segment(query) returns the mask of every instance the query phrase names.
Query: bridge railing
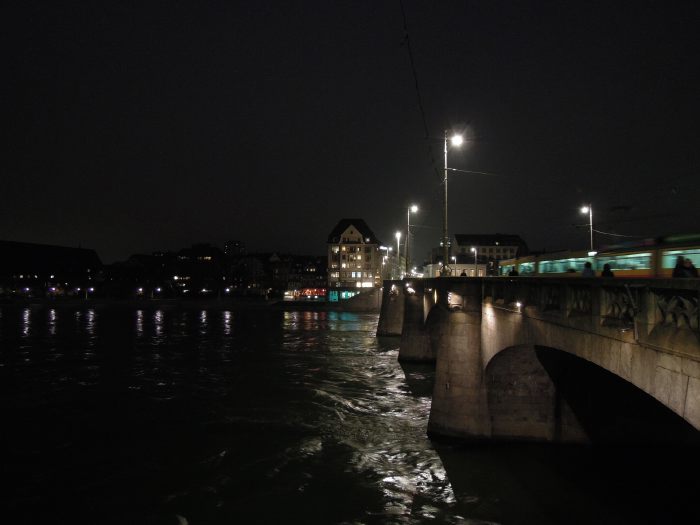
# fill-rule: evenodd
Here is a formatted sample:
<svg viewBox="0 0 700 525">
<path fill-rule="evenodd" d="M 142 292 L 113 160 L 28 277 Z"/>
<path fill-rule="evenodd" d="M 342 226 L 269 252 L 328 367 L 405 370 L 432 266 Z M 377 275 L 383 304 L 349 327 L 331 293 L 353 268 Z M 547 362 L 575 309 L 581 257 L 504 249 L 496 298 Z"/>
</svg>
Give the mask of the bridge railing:
<svg viewBox="0 0 700 525">
<path fill-rule="evenodd" d="M 494 306 L 518 311 L 598 332 L 611 333 L 610 329 L 622 332 L 634 329 L 634 336 L 638 341 L 668 348 L 676 343 L 672 339 L 678 339 L 678 333 L 683 332 L 683 347 L 694 346 L 700 351 L 700 279 L 635 279 L 529 278 L 483 278 L 483 300 Z"/>
</svg>

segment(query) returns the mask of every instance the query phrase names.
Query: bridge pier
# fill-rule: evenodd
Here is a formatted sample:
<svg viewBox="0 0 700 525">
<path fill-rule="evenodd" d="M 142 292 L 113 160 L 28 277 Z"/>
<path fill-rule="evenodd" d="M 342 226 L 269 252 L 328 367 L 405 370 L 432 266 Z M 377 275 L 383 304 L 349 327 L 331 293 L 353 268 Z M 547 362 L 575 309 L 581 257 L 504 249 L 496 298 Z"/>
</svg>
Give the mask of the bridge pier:
<svg viewBox="0 0 700 525">
<path fill-rule="evenodd" d="M 399 280 L 385 280 L 383 283 L 382 300 L 377 332 L 377 337 L 388 336 L 402 336 L 403 325 L 405 295 L 403 282 Z"/>
<path fill-rule="evenodd" d="M 438 303 L 430 313 L 430 323 L 431 337 L 437 356 L 435 383 L 428 428 L 429 434 L 480 440 L 489 437 L 491 433 L 481 356 L 481 281 L 460 282 L 453 279 L 446 279 L 435 284 L 438 288 Z"/>
<path fill-rule="evenodd" d="M 430 343 L 430 335 L 426 320 L 424 304 L 425 290 L 424 280 L 413 280 L 404 282 L 405 292 L 403 326 L 398 360 L 402 361 L 421 362 L 435 362 L 435 353 Z"/>
</svg>

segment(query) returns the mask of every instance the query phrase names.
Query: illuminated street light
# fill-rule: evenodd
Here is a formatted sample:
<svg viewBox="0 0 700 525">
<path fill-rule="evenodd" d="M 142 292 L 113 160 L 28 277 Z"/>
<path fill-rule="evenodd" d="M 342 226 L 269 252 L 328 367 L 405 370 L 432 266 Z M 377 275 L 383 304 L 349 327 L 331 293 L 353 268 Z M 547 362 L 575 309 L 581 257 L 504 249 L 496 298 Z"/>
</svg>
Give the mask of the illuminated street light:
<svg viewBox="0 0 700 525">
<path fill-rule="evenodd" d="M 396 259 L 397 263 L 398 277 L 401 278 L 401 274 L 400 255 L 400 245 L 401 231 L 396 231 L 395 235 L 397 242 L 397 252 Z"/>
<path fill-rule="evenodd" d="M 382 257 L 382 280 L 383 278 L 384 280 L 386 271 L 385 267 L 386 267 L 387 260 L 389 260 L 389 254 L 392 250 L 392 247 L 380 246 L 379 247 L 380 252 L 384 249 L 385 253 Z"/>
<path fill-rule="evenodd" d="M 409 251 L 410 229 L 410 213 L 417 213 L 418 209 L 418 206 L 414 204 L 407 208 L 407 232 L 405 244 L 405 263 L 406 273 L 409 274 Z"/>
<path fill-rule="evenodd" d="M 471 246 L 470 251 L 474 253 L 474 276 L 476 277 L 478 276 L 477 263 L 477 249 L 476 247 L 472 247 Z"/>
<path fill-rule="evenodd" d="M 594 251 L 593 242 L 593 221 L 592 216 L 593 218 L 592 203 L 587 206 L 583 206 L 580 211 L 583 214 L 589 213 L 589 220 L 590 240 L 590 252 Z"/>
<path fill-rule="evenodd" d="M 451 272 L 448 265 L 449 250 L 448 245 L 448 197 L 447 180 L 448 168 L 447 163 L 448 141 L 448 131 L 445 129 L 444 142 L 444 175 L 443 184 L 444 188 L 443 209 L 443 267 L 441 273 L 442 276 L 449 276 Z M 452 146 L 459 147 L 463 142 L 463 136 L 456 134 L 450 138 Z"/>
</svg>

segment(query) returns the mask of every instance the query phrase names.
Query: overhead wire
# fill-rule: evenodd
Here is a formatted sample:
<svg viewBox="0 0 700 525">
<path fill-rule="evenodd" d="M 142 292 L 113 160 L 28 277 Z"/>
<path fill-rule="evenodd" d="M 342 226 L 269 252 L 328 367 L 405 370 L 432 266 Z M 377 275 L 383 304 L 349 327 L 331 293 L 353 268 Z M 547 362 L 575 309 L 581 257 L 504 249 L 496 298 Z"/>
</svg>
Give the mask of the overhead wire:
<svg viewBox="0 0 700 525">
<path fill-rule="evenodd" d="M 430 141 L 430 134 L 426 114 L 424 107 L 413 53 L 408 29 L 406 13 L 402 0 L 399 0 L 402 15 L 404 34 L 403 44 L 405 44 L 409 58 L 417 98 L 418 106 L 422 121 L 424 133 L 424 138 L 427 142 L 428 150 L 428 156 L 438 178 L 440 178 L 440 174 L 437 165 L 432 145 Z"/>
<path fill-rule="evenodd" d="M 593 228 L 593 232 L 604 235 L 612 236 L 616 237 L 635 238 L 642 238 L 645 236 L 639 235 L 629 235 L 617 234 L 608 232 L 604 232 Z"/>
</svg>

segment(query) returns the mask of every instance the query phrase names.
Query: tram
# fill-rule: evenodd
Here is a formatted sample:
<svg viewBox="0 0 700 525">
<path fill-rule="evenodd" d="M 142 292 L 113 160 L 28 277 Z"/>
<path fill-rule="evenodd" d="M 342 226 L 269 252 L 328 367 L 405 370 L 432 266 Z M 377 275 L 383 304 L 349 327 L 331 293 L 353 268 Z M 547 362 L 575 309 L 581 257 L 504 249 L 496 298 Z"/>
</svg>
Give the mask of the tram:
<svg viewBox="0 0 700 525">
<path fill-rule="evenodd" d="M 507 276 L 514 267 L 520 276 L 559 276 L 580 276 L 586 262 L 591 262 L 594 271 L 599 275 L 605 264 L 609 264 L 615 276 L 622 278 L 670 278 L 679 256 L 690 259 L 696 267 L 700 269 L 700 234 L 687 234 L 662 237 L 634 243 L 628 243 L 610 246 L 599 252 L 571 251 L 533 255 L 512 259 L 504 260 L 499 263 L 499 276 Z"/>
</svg>

